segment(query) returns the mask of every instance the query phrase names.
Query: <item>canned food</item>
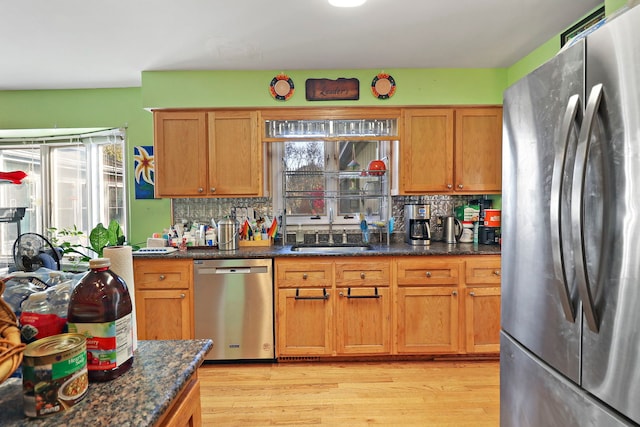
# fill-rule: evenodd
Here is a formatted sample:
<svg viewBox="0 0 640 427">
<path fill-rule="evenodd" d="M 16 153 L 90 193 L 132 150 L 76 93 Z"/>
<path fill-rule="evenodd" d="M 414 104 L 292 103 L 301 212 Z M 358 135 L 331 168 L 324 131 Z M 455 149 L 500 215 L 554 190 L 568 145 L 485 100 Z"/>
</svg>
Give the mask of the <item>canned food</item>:
<svg viewBox="0 0 640 427">
<path fill-rule="evenodd" d="M 84 398 L 88 390 L 88 381 L 86 339 L 84 335 L 71 333 L 50 336 L 28 344 L 24 351 L 22 368 L 23 378 L 23 394 L 25 415 L 32 417 L 41 417 L 60 412 L 71 407 Z"/>
</svg>

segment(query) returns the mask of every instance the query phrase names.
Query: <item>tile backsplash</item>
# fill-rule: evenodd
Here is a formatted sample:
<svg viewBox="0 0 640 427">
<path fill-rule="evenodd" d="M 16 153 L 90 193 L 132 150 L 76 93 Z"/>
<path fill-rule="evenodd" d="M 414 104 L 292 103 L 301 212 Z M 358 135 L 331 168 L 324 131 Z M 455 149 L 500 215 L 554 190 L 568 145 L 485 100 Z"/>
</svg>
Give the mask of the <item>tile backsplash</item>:
<svg viewBox="0 0 640 427">
<path fill-rule="evenodd" d="M 272 216 L 272 199 L 264 196 L 263 198 L 208 198 L 204 199 L 186 198 L 172 199 L 172 219 L 173 223 L 184 221 L 210 224 L 212 218 L 217 221 L 230 214 L 234 207 L 252 207 L 257 217 Z M 423 196 L 392 196 L 392 215 L 395 223 L 392 241 L 402 241 L 404 237 L 404 204 L 429 204 L 431 208 L 432 224 L 435 224 L 435 217 L 452 215 L 456 207 L 466 204 L 471 200 L 480 198 L 484 196 L 421 195 Z M 495 198 L 500 196 L 489 196 L 489 198 Z"/>
</svg>

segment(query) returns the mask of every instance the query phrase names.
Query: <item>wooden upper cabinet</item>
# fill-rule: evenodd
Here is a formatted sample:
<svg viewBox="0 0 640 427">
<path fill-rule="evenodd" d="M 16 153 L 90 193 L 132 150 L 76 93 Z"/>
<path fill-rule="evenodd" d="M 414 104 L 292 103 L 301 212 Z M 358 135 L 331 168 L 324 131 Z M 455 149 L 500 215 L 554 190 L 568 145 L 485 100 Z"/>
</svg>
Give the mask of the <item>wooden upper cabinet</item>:
<svg viewBox="0 0 640 427">
<path fill-rule="evenodd" d="M 403 139 L 400 145 L 401 156 L 400 169 L 400 193 L 446 192 L 451 191 L 453 186 L 454 118 L 453 109 L 426 109 L 403 109 L 404 132 Z"/>
<path fill-rule="evenodd" d="M 446 193 L 455 194 L 488 194 L 501 192 L 502 120 L 502 107 L 470 107 L 466 108 L 411 108 L 403 110 L 403 136 L 400 145 L 400 194 Z"/>
<path fill-rule="evenodd" d="M 464 108 L 455 110 L 455 120 L 456 124 L 455 137 L 455 191 L 467 193 L 496 193 L 501 191 L 502 127 L 502 107 L 488 107 L 486 108 Z"/>
<path fill-rule="evenodd" d="M 241 110 L 181 111 L 154 111 L 154 121 L 156 197 L 241 197 L 262 195 L 262 155 L 258 133 L 258 112 Z"/>
<path fill-rule="evenodd" d="M 258 113 L 254 111 L 216 111 L 207 113 L 209 148 L 208 156 L 209 168 L 209 195 L 228 196 L 261 196 L 262 184 L 262 172 L 260 144 L 258 134 Z"/>
<path fill-rule="evenodd" d="M 205 112 L 189 111 L 156 111 L 154 115 L 154 132 L 155 194 L 158 197 L 203 196 L 207 183 L 207 139 L 206 116 Z"/>
</svg>

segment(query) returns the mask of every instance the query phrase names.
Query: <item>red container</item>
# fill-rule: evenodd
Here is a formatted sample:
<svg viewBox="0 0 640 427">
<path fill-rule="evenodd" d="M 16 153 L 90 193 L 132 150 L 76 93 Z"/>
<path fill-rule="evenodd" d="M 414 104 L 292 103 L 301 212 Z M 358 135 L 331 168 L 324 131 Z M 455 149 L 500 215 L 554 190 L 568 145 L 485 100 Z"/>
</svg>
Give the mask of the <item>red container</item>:
<svg viewBox="0 0 640 427">
<path fill-rule="evenodd" d="M 485 217 L 484 218 L 484 226 L 489 227 L 501 227 L 501 210 L 495 209 L 485 209 L 484 212 Z"/>
</svg>

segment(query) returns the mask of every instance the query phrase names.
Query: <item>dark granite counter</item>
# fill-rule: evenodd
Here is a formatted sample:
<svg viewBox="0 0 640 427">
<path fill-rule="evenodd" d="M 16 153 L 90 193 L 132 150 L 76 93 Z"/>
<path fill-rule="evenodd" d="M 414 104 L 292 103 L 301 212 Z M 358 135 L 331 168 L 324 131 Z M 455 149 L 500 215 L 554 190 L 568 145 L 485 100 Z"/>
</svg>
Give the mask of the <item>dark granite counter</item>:
<svg viewBox="0 0 640 427">
<path fill-rule="evenodd" d="M 69 410 L 43 418 L 35 419 L 25 417 L 23 412 L 22 379 L 11 378 L 0 386 L 0 426 L 114 426 L 125 427 L 152 426 L 157 422 L 202 363 L 206 354 L 212 347 L 212 340 L 185 340 L 181 341 L 139 341 L 138 348 L 134 354 L 134 363 L 129 371 L 112 381 L 101 383 L 90 383 L 87 396 L 80 402 Z"/>
<path fill-rule="evenodd" d="M 372 250 L 347 253 L 321 253 L 297 252 L 291 250 L 292 245 L 284 245 L 245 247 L 230 251 L 221 251 L 216 248 L 199 247 L 189 248 L 183 252 L 177 251 L 167 255 L 134 255 L 134 257 L 157 258 L 200 259 L 223 259 L 246 258 L 310 257 L 323 256 L 413 256 L 454 255 L 500 255 L 502 248 L 498 245 L 476 245 L 469 243 L 448 244 L 441 242 L 433 242 L 427 247 L 417 247 L 402 243 L 393 243 L 389 245 L 374 244 Z"/>
</svg>

